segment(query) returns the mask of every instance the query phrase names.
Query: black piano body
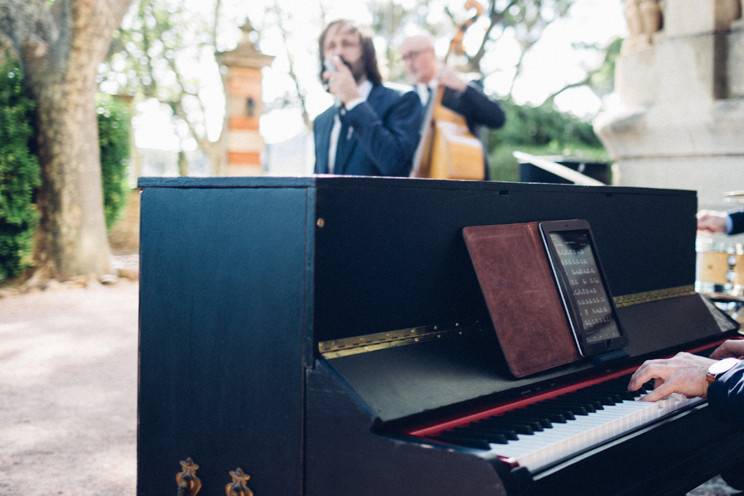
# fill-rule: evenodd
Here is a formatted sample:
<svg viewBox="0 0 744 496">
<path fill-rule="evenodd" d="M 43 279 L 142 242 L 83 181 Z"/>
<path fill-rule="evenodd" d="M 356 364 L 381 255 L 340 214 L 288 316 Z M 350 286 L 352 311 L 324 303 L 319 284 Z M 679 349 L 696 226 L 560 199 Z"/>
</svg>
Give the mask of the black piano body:
<svg viewBox="0 0 744 496">
<path fill-rule="evenodd" d="M 406 495 L 601 494 L 677 494 L 744 460 L 744 432 L 717 419 L 705 404 L 571 456 L 536 474 L 483 456 L 468 447 L 439 443 L 410 435 L 417 428 L 467 415 L 638 364 L 643 359 L 716 343 L 732 333 L 693 290 L 696 193 L 676 190 L 372 178 L 318 177 L 310 178 L 141 178 L 141 253 L 137 495 L 151 496 L 175 493 L 179 461 L 190 457 L 199 467 L 203 495 L 223 494 L 229 471 L 239 466 L 252 477 L 248 483 L 256 496 Z M 591 223 L 608 281 L 629 339 L 626 359 L 611 365 L 579 363 L 518 380 L 508 376 L 460 230 L 466 226 L 582 217 Z"/>
</svg>

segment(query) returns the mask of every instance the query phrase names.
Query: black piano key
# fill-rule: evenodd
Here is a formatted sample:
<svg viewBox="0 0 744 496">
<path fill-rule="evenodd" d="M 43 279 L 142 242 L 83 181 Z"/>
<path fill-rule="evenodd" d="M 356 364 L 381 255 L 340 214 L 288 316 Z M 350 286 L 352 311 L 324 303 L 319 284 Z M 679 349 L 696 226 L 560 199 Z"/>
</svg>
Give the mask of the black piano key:
<svg viewBox="0 0 744 496">
<path fill-rule="evenodd" d="M 589 413 L 592 413 L 598 410 L 602 410 L 603 408 L 602 402 L 594 396 L 590 397 L 586 395 L 577 395 L 570 398 L 570 400 L 581 406 L 583 408 Z"/>
<path fill-rule="evenodd" d="M 534 408 L 538 415 L 543 415 L 552 421 L 563 422 L 570 420 L 575 420 L 575 415 L 559 405 L 546 403 L 545 404 L 537 403 Z"/>
<path fill-rule="evenodd" d="M 490 446 L 488 442 L 482 439 L 461 435 L 454 434 L 448 430 L 432 438 L 434 439 L 443 441 L 447 443 L 478 449 L 489 450 Z"/>
<path fill-rule="evenodd" d="M 525 422 L 513 422 L 505 421 L 499 424 L 506 428 L 510 429 L 514 431 L 518 434 L 532 434 L 537 429 L 532 425 Z M 539 430 L 542 430 L 542 427 L 539 427 Z"/>
<path fill-rule="evenodd" d="M 497 426 L 479 427 L 468 425 L 469 426 L 464 426 L 453 429 L 456 431 L 460 430 L 471 433 L 476 433 L 481 432 L 490 434 L 503 436 L 507 439 L 511 439 L 513 440 L 517 439 L 517 432 L 512 429 L 508 428 L 504 426 Z"/>
<path fill-rule="evenodd" d="M 562 401 L 557 401 L 555 404 L 566 411 L 571 413 L 575 415 L 587 415 L 595 410 L 594 409 L 573 401 L 566 400 Z"/>
<path fill-rule="evenodd" d="M 460 427 L 447 432 L 451 432 L 457 435 L 463 435 L 465 436 L 483 440 L 491 443 L 500 444 L 505 444 L 510 440 L 514 440 L 518 439 L 516 435 L 512 436 L 508 436 L 501 432 L 489 430 L 471 428 L 467 427 Z"/>
<path fill-rule="evenodd" d="M 576 417 L 569 413 L 565 414 L 563 412 L 555 411 L 541 410 L 532 412 L 532 415 L 536 418 L 547 420 L 551 423 L 564 423 L 575 418 Z"/>
<path fill-rule="evenodd" d="M 478 421 L 486 424 L 487 425 L 493 423 L 497 425 L 501 424 L 506 425 L 523 426 L 522 428 L 534 431 L 540 431 L 551 426 L 550 422 L 548 421 L 543 422 L 538 419 L 531 419 L 519 411 L 514 411 L 505 414 Z"/>
<path fill-rule="evenodd" d="M 624 399 L 621 393 L 616 393 L 608 392 L 601 396 L 601 400 L 604 405 L 610 405 L 608 406 L 615 405 L 621 403 Z"/>
<path fill-rule="evenodd" d="M 479 427 L 487 428 L 493 426 L 507 428 L 513 430 L 518 434 L 530 434 L 537 430 L 542 430 L 543 426 L 538 421 L 521 421 L 502 416 L 498 416 L 474 422 L 468 425 Z"/>
<path fill-rule="evenodd" d="M 536 417 L 532 412 L 527 412 L 523 410 L 518 410 L 507 413 L 503 417 L 513 421 L 526 422 L 532 423 L 539 426 L 543 428 L 551 428 L 552 424 L 550 420 L 545 418 L 540 417 Z"/>
<path fill-rule="evenodd" d="M 568 421 L 575 420 L 577 416 L 587 415 L 610 406 L 630 400 L 634 400 L 653 389 L 653 382 L 646 383 L 636 392 L 627 392 L 628 375 L 554 398 L 529 405 L 523 408 L 473 422 L 456 430 L 471 437 L 484 436 L 489 436 L 497 442 L 503 439 L 514 440 L 517 435 L 530 435 L 542 430 L 551 428 L 553 423 L 564 423 Z"/>
</svg>

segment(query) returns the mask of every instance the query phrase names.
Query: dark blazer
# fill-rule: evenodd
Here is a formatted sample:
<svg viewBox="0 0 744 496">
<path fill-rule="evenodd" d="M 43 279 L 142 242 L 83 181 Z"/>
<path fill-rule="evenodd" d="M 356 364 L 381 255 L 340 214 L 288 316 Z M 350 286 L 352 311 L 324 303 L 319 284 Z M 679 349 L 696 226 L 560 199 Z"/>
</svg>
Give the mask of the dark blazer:
<svg viewBox="0 0 744 496">
<path fill-rule="evenodd" d="M 442 104 L 446 107 L 456 112 L 464 117 L 471 132 L 477 136 L 478 126 L 484 126 L 490 128 L 500 128 L 505 122 L 505 115 L 498 103 L 490 99 L 479 89 L 471 83 L 467 85 L 465 90 L 461 92 L 446 88 L 442 99 Z"/>
<path fill-rule="evenodd" d="M 728 234 L 738 234 L 744 232 L 744 210 L 734 211 L 728 213 L 732 221 L 732 231 Z"/>
<path fill-rule="evenodd" d="M 741 363 L 735 366 L 711 383 L 708 389 L 707 396 L 708 401 L 712 409 L 722 418 L 726 420 L 738 423 L 744 422 L 744 360 Z"/>
<path fill-rule="evenodd" d="M 314 124 L 315 160 L 314 173 L 328 173 L 328 156 L 334 117 L 338 112 L 341 119 L 353 127 L 352 142 L 345 155 L 336 160 L 333 174 L 379 176 L 408 176 L 411 172 L 413 155 L 418 143 L 422 117 L 422 109 L 418 95 L 412 91 L 401 93 L 393 89 L 380 85 L 374 85 L 366 100 L 347 112 L 340 112 L 336 106 L 332 106 L 317 117 Z"/>
<path fill-rule="evenodd" d="M 445 89 L 442 99 L 442 105 L 454 111 L 464 117 L 471 133 L 483 141 L 478 129 L 482 126 L 490 128 L 500 128 L 505 122 L 505 115 L 499 104 L 489 98 L 473 83 L 468 83 L 464 91 L 459 92 L 449 88 Z M 484 141 L 484 179 L 488 181 L 490 174 L 488 164 L 487 150 Z"/>
</svg>

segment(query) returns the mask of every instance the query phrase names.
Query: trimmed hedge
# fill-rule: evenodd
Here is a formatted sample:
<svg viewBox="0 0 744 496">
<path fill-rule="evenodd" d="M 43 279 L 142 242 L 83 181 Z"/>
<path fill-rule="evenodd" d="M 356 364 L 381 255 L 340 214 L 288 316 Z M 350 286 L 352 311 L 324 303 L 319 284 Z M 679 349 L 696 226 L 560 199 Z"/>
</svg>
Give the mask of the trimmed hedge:
<svg viewBox="0 0 744 496">
<path fill-rule="evenodd" d="M 32 152 L 33 128 L 32 129 L 34 102 L 24 91 L 21 66 L 13 61 L 6 60 L 0 67 L 0 282 L 18 276 L 30 263 L 33 234 L 38 224 L 38 213 L 33 202 L 35 189 L 40 185 L 40 170 L 38 160 Z"/>
<path fill-rule="evenodd" d="M 108 96 L 101 95 L 97 101 L 97 114 L 99 137 L 101 169 L 105 220 L 109 230 L 120 216 L 126 203 L 128 188 L 127 167 L 130 151 L 130 114 L 126 105 Z"/>
<path fill-rule="evenodd" d="M 40 170 L 38 160 L 34 153 L 34 102 L 24 89 L 22 69 L 16 61 L 8 60 L 0 64 L 0 282 L 16 277 L 31 264 L 32 242 L 39 217 L 34 201 L 35 190 L 40 184 Z M 130 115 L 126 105 L 107 96 L 101 96 L 97 102 L 97 111 L 105 220 L 108 229 L 119 218 L 125 205 L 128 191 L 127 166 L 130 149 L 129 123 Z"/>
<path fill-rule="evenodd" d="M 593 130 L 591 123 L 582 120 L 572 114 L 560 112 L 552 104 L 535 107 L 527 105 L 518 105 L 508 99 L 499 102 L 506 114 L 506 122 L 503 128 L 491 132 L 490 137 L 489 163 L 492 180 L 513 181 L 518 180 L 518 162 L 511 154 L 515 149 L 536 155 L 559 155 L 597 161 L 608 161 L 609 157 Z"/>
</svg>

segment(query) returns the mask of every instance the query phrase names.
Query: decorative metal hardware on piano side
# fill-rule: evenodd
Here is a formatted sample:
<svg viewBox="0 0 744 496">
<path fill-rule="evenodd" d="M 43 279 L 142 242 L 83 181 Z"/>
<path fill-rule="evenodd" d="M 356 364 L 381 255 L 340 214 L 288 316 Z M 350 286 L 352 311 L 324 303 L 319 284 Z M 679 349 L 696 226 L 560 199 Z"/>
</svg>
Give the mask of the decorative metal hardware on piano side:
<svg viewBox="0 0 744 496">
<path fill-rule="evenodd" d="M 319 351 L 327 359 L 336 358 L 403 346 L 450 337 L 468 335 L 482 332 L 482 328 L 476 324 L 469 326 L 462 326 L 456 322 L 452 327 L 442 328 L 438 326 L 421 326 L 391 331 L 370 334 L 335 340 L 324 341 L 319 343 Z"/>
<path fill-rule="evenodd" d="M 248 488 L 247 483 L 251 476 L 247 474 L 239 467 L 235 470 L 229 472 L 232 481 L 225 486 L 225 496 L 254 496 L 254 493 Z"/>
<path fill-rule="evenodd" d="M 202 486 L 200 479 L 196 476 L 196 472 L 199 468 L 198 464 L 194 463 L 192 459 L 189 457 L 184 461 L 179 462 L 182 468 L 181 472 L 176 474 L 177 489 L 177 496 L 197 496 Z"/>
</svg>

